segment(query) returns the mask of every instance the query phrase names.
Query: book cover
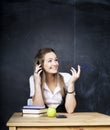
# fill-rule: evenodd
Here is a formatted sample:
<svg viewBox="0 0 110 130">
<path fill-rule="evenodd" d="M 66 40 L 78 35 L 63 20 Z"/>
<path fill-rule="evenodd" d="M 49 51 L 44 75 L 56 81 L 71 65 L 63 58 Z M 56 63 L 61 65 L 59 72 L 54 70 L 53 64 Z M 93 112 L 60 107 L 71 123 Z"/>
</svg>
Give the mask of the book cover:
<svg viewBox="0 0 110 130">
<path fill-rule="evenodd" d="M 44 109 L 45 107 L 45 105 L 41 106 L 31 105 L 26 105 L 22 107 L 24 108 L 22 109 Z"/>
</svg>

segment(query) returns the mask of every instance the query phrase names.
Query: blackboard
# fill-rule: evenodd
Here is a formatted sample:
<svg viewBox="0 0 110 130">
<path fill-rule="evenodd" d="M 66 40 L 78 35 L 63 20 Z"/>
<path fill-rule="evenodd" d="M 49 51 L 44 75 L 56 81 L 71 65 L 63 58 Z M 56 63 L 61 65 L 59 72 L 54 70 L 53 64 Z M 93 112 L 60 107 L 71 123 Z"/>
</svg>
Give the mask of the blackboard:
<svg viewBox="0 0 110 130">
<path fill-rule="evenodd" d="M 1 76 L 0 89 L 1 100 L 0 105 L 1 118 L 2 124 L 1 126 L 3 130 L 7 129 L 6 125 L 5 125 L 10 116 L 16 111 L 21 111 L 21 107 L 26 104 L 27 100 L 29 97 L 29 78 L 33 71 L 33 63 L 34 57 L 39 48 L 46 47 L 51 47 L 56 50 L 59 59 L 60 65 L 60 71 L 65 72 L 70 72 L 71 65 L 77 69 L 77 64 L 81 65 L 81 75 L 80 79 L 76 82 L 76 92 L 77 106 L 75 111 L 95 111 L 110 115 L 110 105 L 109 101 L 110 97 L 110 62 L 109 58 L 110 54 L 110 25 L 110 2 L 105 0 L 95 2 L 91 0 L 83 1 L 80 0 L 76 1 L 72 1 L 48 0 L 6 0 L 1 2 L 2 7 L 1 16 L 1 39 L 0 41 L 1 45 L 0 52 L 1 56 L 0 69 Z"/>
</svg>

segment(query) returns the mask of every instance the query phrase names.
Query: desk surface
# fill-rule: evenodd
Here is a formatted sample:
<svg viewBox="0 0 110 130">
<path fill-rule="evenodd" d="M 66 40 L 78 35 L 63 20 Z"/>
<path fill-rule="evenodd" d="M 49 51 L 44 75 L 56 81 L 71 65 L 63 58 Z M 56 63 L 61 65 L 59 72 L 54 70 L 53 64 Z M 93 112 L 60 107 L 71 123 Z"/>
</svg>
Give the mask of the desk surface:
<svg viewBox="0 0 110 130">
<path fill-rule="evenodd" d="M 72 114 L 62 113 L 56 113 L 59 114 L 63 114 L 67 116 L 67 118 L 62 118 L 50 117 L 44 116 L 46 117 L 24 117 L 23 118 L 22 113 L 14 113 L 7 123 L 7 126 L 42 126 L 43 123 L 43 126 L 110 126 L 110 116 L 105 115 L 100 113 L 94 112 L 76 112 Z"/>
</svg>

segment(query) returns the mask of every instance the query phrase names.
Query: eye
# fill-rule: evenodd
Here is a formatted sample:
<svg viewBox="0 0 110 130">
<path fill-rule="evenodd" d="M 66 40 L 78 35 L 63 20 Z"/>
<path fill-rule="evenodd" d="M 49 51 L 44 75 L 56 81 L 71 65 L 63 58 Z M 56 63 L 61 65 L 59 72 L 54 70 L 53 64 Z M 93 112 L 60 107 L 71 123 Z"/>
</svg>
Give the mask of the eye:
<svg viewBox="0 0 110 130">
<path fill-rule="evenodd" d="M 57 57 L 55 60 L 56 61 L 58 61 Z"/>
<path fill-rule="evenodd" d="M 48 60 L 49 63 L 53 62 L 51 61 L 53 60 Z"/>
</svg>

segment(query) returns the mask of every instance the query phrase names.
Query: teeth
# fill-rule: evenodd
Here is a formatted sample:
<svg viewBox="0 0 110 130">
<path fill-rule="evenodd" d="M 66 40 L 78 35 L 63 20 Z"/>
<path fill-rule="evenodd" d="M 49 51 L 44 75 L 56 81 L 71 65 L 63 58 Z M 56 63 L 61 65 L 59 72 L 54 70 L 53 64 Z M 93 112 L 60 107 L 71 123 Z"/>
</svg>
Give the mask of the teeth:
<svg viewBox="0 0 110 130">
<path fill-rule="evenodd" d="M 53 69 L 58 69 L 56 68 L 50 68 Z"/>
<path fill-rule="evenodd" d="M 58 68 L 53 68 L 55 70 Z"/>
</svg>

